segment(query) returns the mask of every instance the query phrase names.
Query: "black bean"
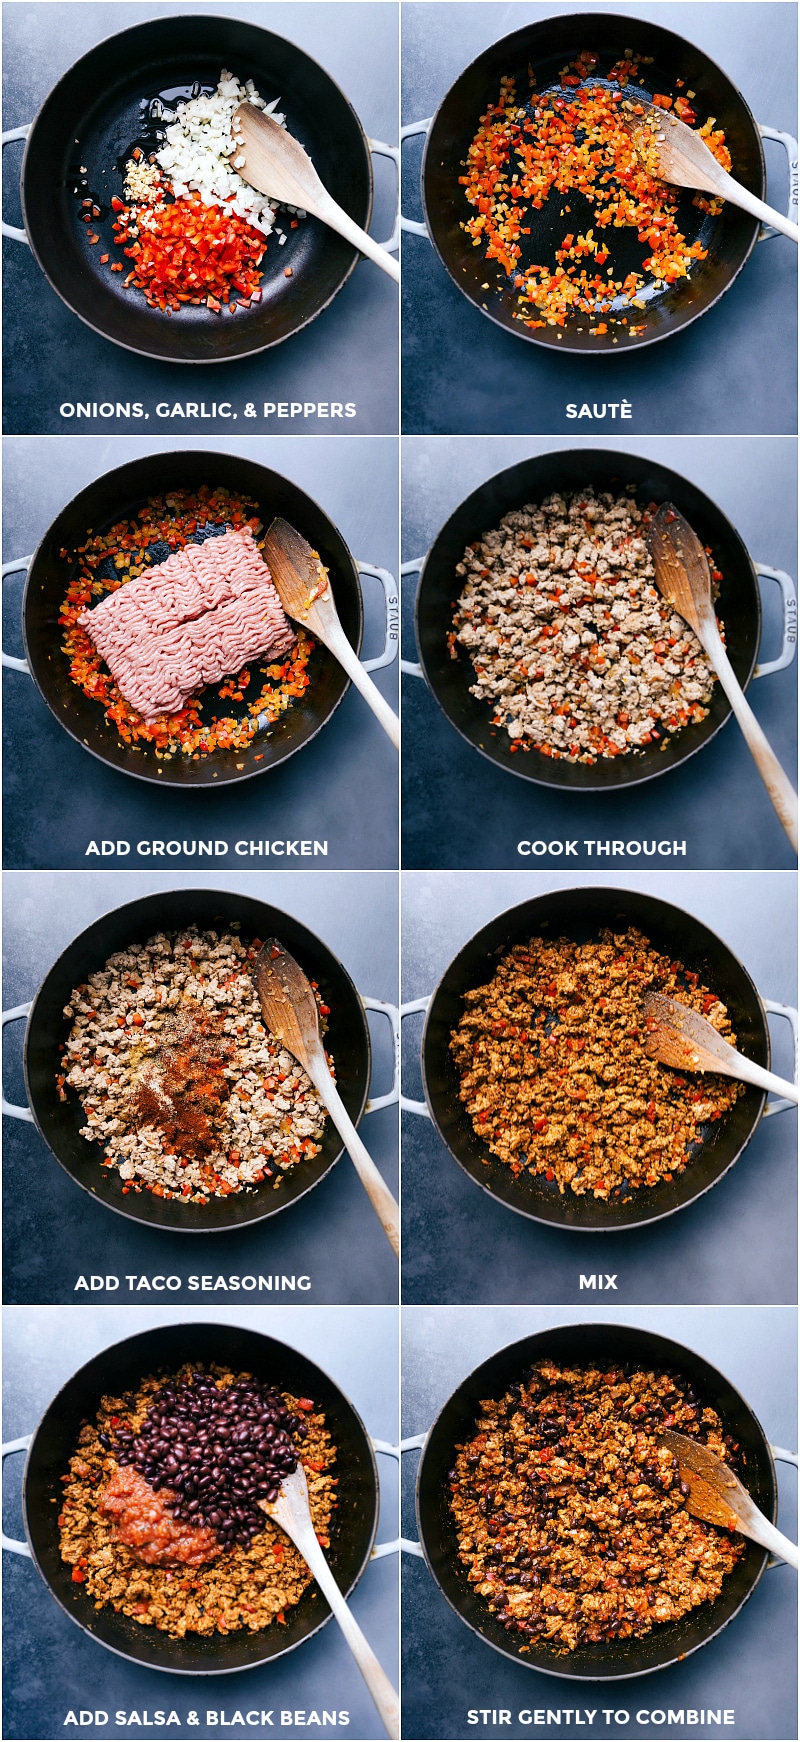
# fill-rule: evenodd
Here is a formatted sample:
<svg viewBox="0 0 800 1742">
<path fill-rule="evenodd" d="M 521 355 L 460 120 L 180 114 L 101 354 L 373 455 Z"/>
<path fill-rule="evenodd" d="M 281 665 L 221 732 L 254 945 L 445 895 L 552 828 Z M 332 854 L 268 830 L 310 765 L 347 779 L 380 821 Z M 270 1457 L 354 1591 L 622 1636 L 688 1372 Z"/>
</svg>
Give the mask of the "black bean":
<svg viewBox="0 0 800 1742">
<path fill-rule="evenodd" d="M 263 1525 L 256 1501 L 260 1496 L 275 1500 L 284 1473 L 296 1467 L 297 1457 L 290 1435 L 296 1429 L 298 1438 L 307 1437 L 307 1427 L 290 1414 L 280 1397 L 258 1380 L 243 1380 L 223 1390 L 196 1373 L 193 1380 L 162 1387 L 156 1396 L 139 1435 L 122 1429 L 111 1444 L 120 1463 L 132 1463 L 155 1488 L 166 1484 L 175 1494 L 169 1505 L 174 1516 L 210 1525 L 228 1549 L 236 1539 L 247 1544 Z"/>
</svg>

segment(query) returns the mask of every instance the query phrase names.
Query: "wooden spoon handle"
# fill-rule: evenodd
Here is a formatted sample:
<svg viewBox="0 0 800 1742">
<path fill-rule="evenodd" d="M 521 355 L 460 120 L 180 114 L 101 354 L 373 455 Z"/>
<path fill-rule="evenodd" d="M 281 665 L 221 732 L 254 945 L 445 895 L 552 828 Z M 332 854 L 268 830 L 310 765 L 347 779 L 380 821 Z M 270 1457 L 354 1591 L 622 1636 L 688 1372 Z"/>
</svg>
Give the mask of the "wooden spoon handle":
<svg viewBox="0 0 800 1742">
<path fill-rule="evenodd" d="M 306 1067 L 346 1147 L 358 1174 L 395 1254 L 399 1259 L 399 1208 L 356 1129 L 340 1097 L 320 1047 L 319 1056 L 309 1056 Z"/>
<path fill-rule="evenodd" d="M 797 795 L 748 703 L 733 670 L 715 625 L 715 633 L 704 638 L 707 651 L 763 781 L 777 815 L 795 851 L 798 847 L 798 806 Z"/>
<path fill-rule="evenodd" d="M 316 215 L 340 234 L 396 282 L 400 283 L 400 266 L 397 260 L 369 236 L 338 204 L 329 194 L 325 193 L 316 199 L 314 209 Z"/>
<path fill-rule="evenodd" d="M 784 1079 L 736 1053 L 734 1062 L 709 1065 L 708 1069 L 719 1069 L 723 1074 L 758 1087 L 775 1093 L 796 1104 L 800 1104 L 800 1087 Z"/>
<path fill-rule="evenodd" d="M 309 1532 L 297 1533 L 297 1545 L 326 1599 L 351 1651 L 381 1718 L 388 1737 L 396 1740 L 400 1736 L 398 1695 L 350 1610 L 310 1526 Z"/>
<path fill-rule="evenodd" d="M 395 748 L 399 750 L 400 736 L 400 721 L 362 665 L 337 619 L 335 626 L 331 624 L 324 634 L 325 643 L 340 663 L 373 712 Z"/>
<path fill-rule="evenodd" d="M 740 1532 L 781 1558 L 796 1570 L 800 1570 L 800 1562 L 798 1546 L 793 1543 L 761 1514 L 757 1513 L 755 1517 L 745 1522 L 739 1519 L 737 1527 Z"/>
<path fill-rule="evenodd" d="M 800 232 L 797 225 L 788 218 L 752 194 L 732 177 L 725 173 L 723 187 L 722 180 L 714 190 L 731 203 L 746 211 L 752 216 L 773 227 L 797 243 L 800 238 Z"/>
</svg>

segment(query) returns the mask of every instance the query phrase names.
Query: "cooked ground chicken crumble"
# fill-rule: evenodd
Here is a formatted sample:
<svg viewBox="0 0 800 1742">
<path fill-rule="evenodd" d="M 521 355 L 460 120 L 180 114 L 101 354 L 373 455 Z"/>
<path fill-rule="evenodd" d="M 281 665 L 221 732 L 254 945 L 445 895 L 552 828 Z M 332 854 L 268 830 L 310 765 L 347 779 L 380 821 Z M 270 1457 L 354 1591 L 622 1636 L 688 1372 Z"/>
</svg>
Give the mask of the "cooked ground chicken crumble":
<svg viewBox="0 0 800 1742">
<path fill-rule="evenodd" d="M 116 1167 L 124 1183 L 122 1192 L 149 1190 L 158 1196 L 197 1202 L 253 1189 L 266 1179 L 279 1186 L 283 1173 L 319 1151 L 326 1113 L 305 1071 L 266 1031 L 251 974 L 260 944 L 247 944 L 235 933 L 200 932 L 193 925 L 178 933 L 160 933 L 109 958 L 104 968 L 75 990 L 63 1013 L 72 1023 L 58 1084 L 61 1100 L 67 1100 L 67 1086 L 78 1091 L 88 1121 L 80 1135 L 103 1146 L 105 1167 Z"/>
<path fill-rule="evenodd" d="M 252 1633 L 284 1618 L 286 1609 L 296 1605 L 313 1579 L 305 1562 L 283 1531 L 265 1515 L 263 1529 L 246 1548 L 238 1544 L 200 1565 L 182 1564 L 147 1564 L 118 1539 L 113 1503 L 104 1509 L 105 1498 L 118 1492 L 120 1471 L 110 1446 L 120 1421 L 139 1430 L 164 1379 L 146 1377 L 135 1394 L 103 1397 L 95 1421 L 82 1426 L 63 1486 L 63 1498 L 58 1517 L 62 1560 L 73 1567 L 72 1577 L 99 1610 L 108 1605 L 143 1626 L 151 1626 L 177 1639 L 193 1633 L 209 1636 L 246 1629 Z M 307 1431 L 300 1456 L 306 1473 L 312 1519 L 320 1542 L 328 1549 L 332 1511 L 336 1505 L 336 1477 L 330 1474 L 336 1455 L 323 1415 L 315 1410 L 311 1400 L 280 1393 L 291 1411 L 302 1409 Z M 212 1363 L 208 1370 L 219 1388 L 226 1388 L 244 1376 Z M 188 1378 L 195 1370 L 187 1364 L 176 1377 Z"/>
<path fill-rule="evenodd" d="M 720 1120 L 744 1090 L 741 1084 L 711 1073 L 684 1076 L 645 1056 L 642 999 L 648 989 L 664 992 L 702 1014 L 733 1046 L 736 1042 L 724 1004 L 702 984 L 698 974 L 655 949 L 632 925 L 619 935 L 604 929 L 597 940 L 580 945 L 566 938 L 551 940 L 535 937 L 504 954 L 490 981 L 464 994 L 465 1011 L 449 1043 L 460 1077 L 459 1094 L 479 1139 L 517 1175 L 526 1170 L 577 1194 L 604 1199 L 641 1186 L 654 1187 L 685 1168 L 707 1122 Z"/>
<path fill-rule="evenodd" d="M 515 747 L 588 764 L 636 751 L 707 715 L 715 678 L 696 635 L 660 595 L 644 537 L 655 503 L 642 511 L 632 493 L 615 495 L 587 490 L 573 495 L 554 493 L 538 507 L 530 504 L 506 514 L 498 526 L 466 549 L 455 575 L 463 583 L 448 639 L 454 659 L 456 642 L 468 652 L 476 677 L 470 693 L 491 705 L 493 725 L 505 731 Z M 711 566 L 715 586 L 723 577 Z"/>
<path fill-rule="evenodd" d="M 585 1645 L 641 1636 L 716 1598 L 744 1548 L 741 1539 L 689 1515 L 676 1459 L 656 1438 L 662 1426 L 694 1436 L 730 1464 L 737 1450 L 714 1409 L 703 1406 L 684 1377 L 626 1368 L 570 1367 L 542 1360 L 498 1400 L 482 1401 L 474 1433 L 458 1450 L 449 1478 L 449 1503 L 458 1531 L 458 1554 L 470 1581 L 509 1634 L 523 1635 L 522 1652 L 541 1642 L 565 1653 Z"/>
</svg>

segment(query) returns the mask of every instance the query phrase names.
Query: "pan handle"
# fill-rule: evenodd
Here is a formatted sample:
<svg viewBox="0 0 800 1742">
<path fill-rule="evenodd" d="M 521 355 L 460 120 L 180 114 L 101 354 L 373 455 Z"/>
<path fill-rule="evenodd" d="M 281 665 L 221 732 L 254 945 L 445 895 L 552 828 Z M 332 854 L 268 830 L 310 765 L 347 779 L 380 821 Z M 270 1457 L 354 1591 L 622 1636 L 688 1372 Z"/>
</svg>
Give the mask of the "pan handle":
<svg viewBox="0 0 800 1742">
<path fill-rule="evenodd" d="M 33 1123 L 33 1115 L 28 1107 L 19 1107 L 7 1101 L 4 1094 L 0 1094 L 1 1108 L 2 1114 L 23 1121 Z M 0 1025 L 3 1029 L 7 1023 L 27 1018 L 32 1007 L 32 1002 L 27 1003 L 4 1011 L 0 1017 Z"/>
<path fill-rule="evenodd" d="M 13 226 L 0 219 L 0 231 L 4 237 L 30 245 L 25 229 Z M 28 124 L 22 127 L 3 132 L 0 136 L 0 143 L 3 147 L 13 142 L 27 139 L 32 124 Z"/>
<path fill-rule="evenodd" d="M 770 1444 L 769 1448 L 773 1458 L 778 1461 L 798 1466 L 798 1455 L 780 1447 Z M 767 1571 L 787 1564 L 783 1558 L 771 1554 L 767 1564 Z"/>
<path fill-rule="evenodd" d="M 401 1091 L 399 1099 L 401 1110 L 430 1119 L 431 1115 L 426 1103 L 414 1100 L 404 1096 Z M 431 1000 L 429 996 L 401 1005 L 400 1012 L 401 1019 L 407 1015 L 427 1011 Z"/>
<path fill-rule="evenodd" d="M 32 554 L 4 563 L 0 572 L 0 577 L 4 580 L 7 575 L 22 570 L 27 571 L 33 559 Z M 30 674 L 30 669 L 25 659 L 20 659 L 7 654 L 0 648 L 0 662 L 3 666 Z"/>
<path fill-rule="evenodd" d="M 396 1446 L 389 1443 L 372 1439 L 373 1449 L 399 1460 L 404 1452 L 415 1449 L 421 1449 L 425 1442 L 427 1435 L 423 1434 L 402 1441 Z M 379 1545 L 373 1551 L 372 1558 L 378 1558 L 389 1553 L 404 1552 L 423 1558 L 422 1550 L 418 1542 L 401 1537 L 391 1542 Z"/>
<path fill-rule="evenodd" d="M 396 1005 L 390 1002 L 372 999 L 362 995 L 363 1008 L 384 1014 L 390 1021 L 392 1031 L 393 1051 L 393 1072 L 391 1089 L 386 1094 L 368 1099 L 365 1109 L 365 1114 L 371 1113 L 398 1102 L 399 1096 L 400 1011 Z M 373 1442 L 378 1449 L 384 1449 L 382 1445 L 378 1447 L 378 1442 Z"/>
<path fill-rule="evenodd" d="M 792 1079 L 796 1084 L 800 1079 L 800 1038 L 798 1030 L 799 1018 L 796 1008 L 764 998 L 762 1002 L 766 1013 L 782 1016 L 790 1023 L 793 1042 L 793 1064 Z M 766 1102 L 763 1112 L 764 1117 L 790 1109 L 795 1105 L 785 1097 Z"/>
<path fill-rule="evenodd" d="M 422 679 L 424 675 L 420 663 L 406 660 L 401 658 L 400 663 L 401 672 Z M 402 564 L 400 570 L 401 577 L 407 574 L 420 572 L 423 559 L 409 561 Z"/>
<path fill-rule="evenodd" d="M 359 575 L 367 575 L 379 580 L 383 586 L 385 605 L 385 634 L 383 651 L 379 656 L 361 662 L 364 670 L 368 672 L 384 667 L 396 661 L 399 641 L 399 622 L 398 618 L 399 602 L 397 583 L 394 576 L 387 570 L 367 563 L 355 562 Z"/>
<path fill-rule="evenodd" d="M 0 1535 L 0 1544 L 4 1550 L 28 1558 L 32 1558 L 31 1551 L 26 1541 L 20 1541 L 7 1537 L 3 1531 Z M 0 1452 L 3 1462 L 7 1456 L 20 1451 L 27 1451 L 34 1435 L 30 1434 L 2 1445 Z"/>
<path fill-rule="evenodd" d="M 374 1560 L 398 1553 L 401 1546 L 401 1540 L 399 1537 L 374 1546 L 370 1559 Z M 377 1439 L 371 1436 L 371 1443 L 375 1453 L 385 1455 L 399 1460 L 401 1448 L 389 1442 Z"/>
<path fill-rule="evenodd" d="M 430 117 L 425 120 L 402 127 L 400 135 L 401 145 L 406 139 L 419 134 L 427 134 L 434 117 Z M 400 217 L 400 230 L 419 236 L 428 238 L 428 232 L 426 224 L 405 217 L 401 210 Z"/>
<path fill-rule="evenodd" d="M 795 225 L 798 220 L 798 142 L 789 134 L 764 125 L 758 124 L 758 131 L 763 139 L 770 139 L 783 145 L 787 157 L 789 189 L 788 217 Z M 757 240 L 762 241 L 781 233 L 771 226 L 765 224 L 760 230 Z"/>
<path fill-rule="evenodd" d="M 756 562 L 754 566 L 758 576 L 776 581 L 781 589 L 783 612 L 783 626 L 781 651 L 777 658 L 757 665 L 753 673 L 754 679 L 770 675 L 790 665 L 795 658 L 797 641 L 798 611 L 796 586 L 791 576 L 785 571 Z"/>
<path fill-rule="evenodd" d="M 397 188 L 397 195 L 393 230 L 388 240 L 379 245 L 389 252 L 396 252 L 399 247 L 401 222 L 400 203 L 400 149 L 368 137 L 367 142 L 370 152 L 389 158 L 394 162 L 396 168 Z"/>
</svg>

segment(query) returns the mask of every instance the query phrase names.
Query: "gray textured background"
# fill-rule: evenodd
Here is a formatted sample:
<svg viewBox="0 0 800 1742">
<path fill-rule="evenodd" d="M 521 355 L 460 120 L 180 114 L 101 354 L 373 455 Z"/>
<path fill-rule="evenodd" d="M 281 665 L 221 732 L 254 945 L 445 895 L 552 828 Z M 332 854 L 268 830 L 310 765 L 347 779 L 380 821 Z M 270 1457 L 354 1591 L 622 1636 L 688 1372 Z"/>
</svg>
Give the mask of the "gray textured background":
<svg viewBox="0 0 800 1742">
<path fill-rule="evenodd" d="M 567 432 L 566 403 L 630 399 L 633 403 L 632 430 L 781 433 L 796 431 L 796 250 L 785 237 L 759 244 L 735 284 L 715 308 L 680 334 L 630 355 L 562 356 L 500 330 L 465 299 L 444 270 L 427 239 L 406 235 L 403 240 L 403 428 L 409 432 Z M 585 0 L 569 11 L 618 13 L 658 23 L 695 44 L 719 64 L 741 91 L 757 122 L 795 133 L 797 8 L 769 0 L 653 1 Z M 405 1 L 402 10 L 403 125 L 432 116 L 462 70 L 488 46 L 524 25 L 558 13 L 552 0 L 469 0 Z M 419 179 L 423 141 L 419 136 L 404 146 L 403 208 L 407 217 L 422 218 Z M 786 211 L 788 196 L 787 164 L 781 147 L 767 142 L 768 202 Z M 607 421 L 588 426 L 599 432 Z"/>
<path fill-rule="evenodd" d="M 567 1681 L 510 1662 L 478 1641 L 448 1606 L 421 1560 L 405 1557 L 403 1565 L 403 1656 L 404 1734 L 415 1738 L 506 1737 L 510 1741 L 539 1734 L 587 1738 L 607 1735 L 693 1737 L 726 1736 L 754 1742 L 796 1737 L 796 1574 L 785 1565 L 768 1570 L 744 1610 L 721 1635 L 677 1666 L 616 1684 Z M 593 1308 L 581 1309 L 485 1308 L 447 1311 L 403 1309 L 403 1436 L 425 1432 L 452 1392 L 490 1354 L 522 1337 L 556 1325 L 577 1322 L 621 1322 L 654 1331 L 689 1346 L 724 1373 L 748 1402 L 772 1443 L 796 1450 L 797 1314 L 791 1309 Z M 502 1729 L 466 1726 L 468 1708 L 550 1708 L 597 1709 L 595 1722 L 577 1727 L 568 1720 L 545 1732 L 515 1723 Z M 634 1723 L 637 1710 L 735 1707 L 736 1723 L 723 1729 L 703 1723 L 640 1728 Z M 779 1463 L 780 1529 L 797 1540 L 797 1480 L 795 1471 Z M 416 1538 L 412 1496 L 418 1460 L 416 1453 L 405 1456 L 403 1474 L 403 1535 Z M 631 1723 L 607 1727 L 602 1708 L 629 1710 Z"/>
<path fill-rule="evenodd" d="M 93 1304 L 93 1296 L 73 1291 L 79 1274 L 169 1274 L 183 1277 L 184 1287 L 167 1298 L 197 1302 L 184 1283 L 189 1274 L 310 1274 L 313 1288 L 298 1298 L 311 1302 L 395 1302 L 398 1290 L 396 1260 L 346 1154 L 312 1193 L 263 1225 L 202 1238 L 151 1228 L 112 1213 L 81 1190 L 57 1163 L 33 1125 L 4 1120 L 4 1222 L 5 1300 L 17 1302 Z M 158 874 L 85 872 L 79 877 L 65 873 L 9 874 L 4 875 L 4 1008 L 30 1001 L 61 950 L 97 917 L 159 888 L 200 887 L 235 890 L 274 905 L 308 925 L 342 962 L 362 994 L 395 1002 L 397 995 L 397 878 L 391 875 L 206 873 L 178 877 Z M 397 1192 L 398 1149 L 397 1108 L 393 1105 L 364 1119 L 362 1136 L 393 1192 Z M 373 1048 L 373 1084 L 376 1095 L 389 1090 L 392 1074 L 390 1023 L 381 1012 L 368 1016 Z M 4 1085 L 11 1103 L 26 1103 L 21 1065 L 24 1022 L 6 1029 Z M 123 1280 L 112 1302 L 127 1298 Z"/>
<path fill-rule="evenodd" d="M 50 1596 L 32 1563 L 15 1555 L 4 1556 L 5 1736 L 36 1742 L 66 1734 L 63 1721 L 70 1708 L 148 1710 L 151 1722 L 134 1728 L 141 1739 L 186 1732 L 186 1714 L 193 1709 L 203 1716 L 193 1735 L 330 1737 L 330 1727 L 280 1727 L 281 1708 L 350 1710 L 349 1737 L 373 1739 L 377 1722 L 372 1702 L 335 1623 L 275 1664 L 241 1674 L 199 1679 L 146 1670 L 115 1656 L 81 1633 Z M 324 1369 L 352 1402 L 372 1437 L 397 1442 L 397 1311 L 375 1308 L 236 1310 L 217 1305 L 204 1311 L 105 1307 L 89 1315 L 49 1308 L 4 1310 L 4 1433 L 6 1440 L 31 1433 L 59 1387 L 100 1350 L 155 1325 L 200 1320 L 246 1326 L 297 1347 Z M 389 1556 L 367 1567 L 350 1606 L 386 1671 L 397 1683 L 397 1560 Z M 397 1477 L 394 1459 L 378 1458 L 381 1493 L 380 1542 L 396 1536 Z M 206 1709 L 224 1710 L 226 1715 L 261 1707 L 275 1709 L 274 1729 L 238 1725 L 212 1732 L 203 1723 Z M 20 1494 L 23 1457 L 13 1457 L 7 1468 L 3 1527 L 12 1537 L 22 1537 Z M 179 1712 L 182 1730 L 156 1728 L 151 1721 L 156 1707 Z M 108 1737 L 122 1734 L 114 1724 L 90 1732 Z"/>
<path fill-rule="evenodd" d="M 227 399 L 243 408 L 246 400 L 356 401 L 359 413 L 355 420 L 301 419 L 294 423 L 336 434 L 393 432 L 397 427 L 398 288 L 373 264 L 361 262 L 333 304 L 307 328 L 269 352 L 231 364 L 193 368 L 141 358 L 99 337 L 65 306 L 48 285 L 26 244 L 3 240 L 5 352 L 4 427 L 8 433 L 50 433 L 77 428 L 58 416 L 63 401 L 141 399 L 153 415 L 156 401 L 196 398 L 200 387 L 206 403 Z M 398 7 L 387 0 L 356 5 L 350 0 L 272 0 L 262 4 L 241 0 L 116 0 L 84 0 L 79 6 L 59 0 L 29 0 L 4 8 L 3 127 L 8 130 L 30 123 L 57 79 L 95 44 L 145 19 L 191 12 L 238 18 L 292 40 L 325 68 L 353 105 L 368 136 L 397 144 Z M 396 201 L 394 164 L 374 157 L 375 196 L 371 233 L 382 242 L 391 232 Z M 8 146 L 3 213 L 8 222 L 21 225 L 18 182 L 23 146 Z M 108 429 L 107 419 L 86 420 L 80 429 Z"/>
<path fill-rule="evenodd" d="M 27 676 L 8 671 L 4 675 L 4 863 L 11 867 L 86 867 L 85 850 L 91 838 L 130 839 L 133 851 L 121 864 L 136 864 L 135 842 L 153 838 L 190 840 L 210 834 L 228 841 L 231 862 L 236 839 L 297 838 L 329 839 L 327 860 L 297 859 L 297 865 L 366 868 L 395 866 L 397 859 L 398 805 L 397 754 L 353 686 L 327 727 L 304 751 L 270 773 L 226 788 L 160 791 L 91 757 L 61 729 Z M 342 445 L 320 437 L 243 437 L 197 440 L 90 437 L 62 439 L 22 438 L 4 441 L 4 561 L 31 553 L 61 508 L 91 480 L 145 453 L 192 449 L 242 455 L 298 483 L 337 524 L 354 557 L 397 573 L 397 441 L 356 438 Z M 383 646 L 385 611 L 383 591 L 376 578 L 362 577 L 365 614 L 364 657 L 378 654 Z M 3 607 L 4 646 L 9 653 L 22 654 L 20 622 L 24 575 L 16 573 L 5 581 Z M 374 675 L 381 692 L 397 708 L 397 662 Z M 190 867 L 194 860 L 182 855 L 170 863 Z"/>
<path fill-rule="evenodd" d="M 733 1170 L 698 1202 L 648 1229 L 604 1235 L 578 1234 L 548 1228 L 512 1212 L 479 1188 L 450 1155 L 429 1120 L 405 1112 L 402 1116 L 404 1241 L 403 1300 L 410 1302 L 590 1302 L 595 1298 L 580 1291 L 580 1273 L 617 1272 L 617 1299 L 638 1302 L 796 1303 L 797 1115 L 789 1110 L 762 1122 Z M 460 947 L 493 916 L 549 889 L 600 884 L 645 891 L 697 916 L 738 955 L 764 998 L 795 1004 L 796 878 L 791 874 L 730 874 L 720 877 L 684 872 L 634 873 L 610 874 L 404 874 L 402 904 L 402 984 L 404 1001 L 430 995 Z M 404 1021 L 404 1094 L 421 1099 L 419 1056 L 423 1017 L 418 1015 Z M 792 1065 L 788 1022 L 770 1017 L 774 1071 L 790 1077 Z"/>
<path fill-rule="evenodd" d="M 416 867 L 519 867 L 518 840 L 686 838 L 686 867 L 788 867 L 797 863 L 737 725 L 732 721 L 691 761 L 634 790 L 589 794 L 536 786 L 493 765 L 466 744 L 449 723 L 423 681 L 403 677 L 403 864 Z M 404 438 L 402 448 L 403 487 L 402 560 L 422 558 L 453 509 L 486 479 L 531 455 L 584 446 L 638 453 L 673 469 L 708 494 L 732 521 L 754 559 L 797 576 L 797 447 L 792 439 L 606 438 L 599 434 L 551 441 L 520 438 Z M 751 685 L 747 698 L 795 786 L 797 780 L 797 664 Z M 780 650 L 782 612 L 777 584 L 766 579 L 760 583 L 764 615 L 762 657 L 767 660 Z M 412 618 L 418 577 L 409 574 L 403 581 L 403 650 L 405 658 L 417 659 Z"/>
</svg>

